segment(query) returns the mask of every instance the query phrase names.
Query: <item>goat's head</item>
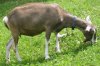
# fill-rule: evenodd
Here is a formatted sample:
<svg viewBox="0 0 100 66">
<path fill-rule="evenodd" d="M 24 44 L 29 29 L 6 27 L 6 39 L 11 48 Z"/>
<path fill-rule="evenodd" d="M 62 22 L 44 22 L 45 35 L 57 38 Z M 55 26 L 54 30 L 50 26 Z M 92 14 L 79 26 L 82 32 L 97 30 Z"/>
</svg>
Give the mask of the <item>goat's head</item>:
<svg viewBox="0 0 100 66">
<path fill-rule="evenodd" d="M 88 22 L 88 24 L 86 28 L 83 32 L 84 35 L 86 39 L 85 38 L 84 42 L 88 42 L 88 41 L 93 43 L 96 42 L 96 27 L 93 26 L 89 17 L 88 15 L 86 18 L 86 22 Z"/>
</svg>

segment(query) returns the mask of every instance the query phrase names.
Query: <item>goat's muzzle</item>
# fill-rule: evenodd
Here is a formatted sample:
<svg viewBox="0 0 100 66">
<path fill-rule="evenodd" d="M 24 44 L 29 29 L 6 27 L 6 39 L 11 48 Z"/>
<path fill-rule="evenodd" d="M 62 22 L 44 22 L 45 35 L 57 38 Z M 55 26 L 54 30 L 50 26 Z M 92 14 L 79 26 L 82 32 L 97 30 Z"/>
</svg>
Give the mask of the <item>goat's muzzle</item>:
<svg viewBox="0 0 100 66">
<path fill-rule="evenodd" d="M 96 31 L 93 29 L 89 30 L 91 31 L 84 31 L 85 41 L 84 39 L 85 44 L 87 42 L 91 42 L 93 45 L 96 41 L 97 43 L 96 35 Z"/>
</svg>

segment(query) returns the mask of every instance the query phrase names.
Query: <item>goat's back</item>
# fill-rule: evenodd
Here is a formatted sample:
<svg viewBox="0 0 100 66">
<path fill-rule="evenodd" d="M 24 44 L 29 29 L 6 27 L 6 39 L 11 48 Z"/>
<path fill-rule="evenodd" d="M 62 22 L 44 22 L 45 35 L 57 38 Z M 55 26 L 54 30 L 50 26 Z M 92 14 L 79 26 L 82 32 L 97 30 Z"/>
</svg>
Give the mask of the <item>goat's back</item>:
<svg viewBox="0 0 100 66">
<path fill-rule="evenodd" d="M 60 18 L 61 16 L 59 12 L 60 9 L 58 5 L 56 4 L 51 4 L 37 3 L 30 3 L 28 4 L 24 4 L 26 5 L 19 6 L 15 8 L 9 13 L 8 17 L 9 21 L 9 25 L 12 25 L 9 27 L 14 28 L 15 28 L 21 33 L 19 34 L 30 35 L 35 35 L 40 33 L 44 31 L 49 28 L 52 32 L 53 30 L 60 21 Z"/>
</svg>

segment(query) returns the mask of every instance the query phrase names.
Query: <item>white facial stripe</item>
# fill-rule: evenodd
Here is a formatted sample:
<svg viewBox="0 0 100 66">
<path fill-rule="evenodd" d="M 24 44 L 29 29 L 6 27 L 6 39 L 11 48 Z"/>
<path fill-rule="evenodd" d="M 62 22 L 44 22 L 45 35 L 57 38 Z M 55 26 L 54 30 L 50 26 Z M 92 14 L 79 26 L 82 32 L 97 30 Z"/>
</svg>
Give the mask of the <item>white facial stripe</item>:
<svg viewBox="0 0 100 66">
<path fill-rule="evenodd" d="M 88 25 L 86 28 L 86 31 L 90 31 L 91 28 L 92 27 Z"/>
<path fill-rule="evenodd" d="M 91 40 L 93 44 L 95 42 L 94 38 L 94 35 L 93 33 L 92 40 Z"/>
<path fill-rule="evenodd" d="M 93 29 L 94 33 L 91 40 L 93 42 L 91 43 L 97 42 L 97 38 L 95 38 L 95 32 L 96 34 L 95 29 Z"/>
</svg>

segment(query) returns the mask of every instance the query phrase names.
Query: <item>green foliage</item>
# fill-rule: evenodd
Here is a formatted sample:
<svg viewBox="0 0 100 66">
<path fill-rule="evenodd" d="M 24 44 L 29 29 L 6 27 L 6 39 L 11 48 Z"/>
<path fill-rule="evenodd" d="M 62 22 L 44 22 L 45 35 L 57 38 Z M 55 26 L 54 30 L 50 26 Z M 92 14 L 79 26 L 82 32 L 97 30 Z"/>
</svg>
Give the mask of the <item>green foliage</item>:
<svg viewBox="0 0 100 66">
<path fill-rule="evenodd" d="M 83 19 L 85 19 L 86 16 L 89 15 L 91 16 L 91 19 L 94 25 L 95 24 L 97 26 L 98 30 L 97 36 L 98 38 L 98 42 L 92 45 L 86 44 L 85 44 L 82 42 L 84 38 L 82 33 L 78 30 L 73 31 L 74 35 L 70 34 L 72 33 L 71 29 L 65 29 L 60 33 L 65 33 L 69 34 L 67 36 L 60 39 L 61 53 L 56 53 L 55 50 L 55 36 L 56 35 L 52 34 L 49 48 L 49 52 L 51 59 L 49 60 L 45 60 L 44 57 L 44 47 L 45 43 L 44 39 L 45 39 L 44 33 L 41 34 L 37 36 L 31 37 L 26 36 L 22 36 L 19 41 L 19 45 L 18 46 L 20 55 L 22 59 L 22 62 L 17 62 L 15 55 L 15 54 L 11 48 L 11 63 L 8 65 L 7 66 L 99 66 L 100 64 L 100 43 L 99 45 L 100 39 L 100 20 L 100 0 L 0 0 L 0 66 L 6 66 L 5 62 L 6 62 L 5 57 L 6 44 L 11 35 L 10 36 L 10 31 L 6 29 L 2 21 L 3 17 L 9 13 L 11 9 L 12 9 L 17 6 L 20 5 L 31 2 L 42 2 L 53 3 L 57 3 L 63 8 L 67 11 Z"/>
</svg>

